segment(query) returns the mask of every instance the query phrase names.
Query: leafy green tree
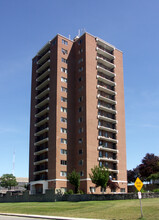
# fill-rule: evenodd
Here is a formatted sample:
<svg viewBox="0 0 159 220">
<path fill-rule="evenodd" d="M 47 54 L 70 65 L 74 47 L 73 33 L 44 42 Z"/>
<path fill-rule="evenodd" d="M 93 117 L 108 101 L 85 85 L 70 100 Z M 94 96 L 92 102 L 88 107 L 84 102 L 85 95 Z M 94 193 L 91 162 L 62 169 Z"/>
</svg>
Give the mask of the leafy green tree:
<svg viewBox="0 0 159 220">
<path fill-rule="evenodd" d="M 155 180 L 159 180 L 159 172 L 157 173 L 152 174 L 146 179 L 151 180 L 154 182 Z"/>
<path fill-rule="evenodd" d="M 18 184 L 16 180 L 16 177 L 12 175 L 14 174 L 3 174 L 1 178 L 0 179 L 0 184 L 1 186 L 6 188 L 11 189 L 12 185 L 13 186 L 19 185 Z"/>
<path fill-rule="evenodd" d="M 96 186 L 97 187 L 101 186 L 102 189 L 106 188 L 109 178 L 109 171 L 104 167 L 95 166 L 95 167 L 91 169 L 92 174 L 89 174 L 89 175 L 91 179 L 92 183 L 94 183 Z"/>
<path fill-rule="evenodd" d="M 80 183 L 80 177 L 79 173 L 78 173 L 74 170 L 70 173 L 69 173 L 67 178 L 72 185 L 74 185 L 75 189 L 75 193 L 77 193 L 79 191 Z"/>
</svg>

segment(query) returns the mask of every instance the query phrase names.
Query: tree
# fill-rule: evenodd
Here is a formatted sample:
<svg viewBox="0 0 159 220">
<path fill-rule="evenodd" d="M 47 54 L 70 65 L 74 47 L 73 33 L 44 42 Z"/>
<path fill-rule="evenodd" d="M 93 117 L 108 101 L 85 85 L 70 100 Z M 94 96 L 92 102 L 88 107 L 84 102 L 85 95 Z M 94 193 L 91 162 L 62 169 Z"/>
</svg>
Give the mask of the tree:
<svg viewBox="0 0 159 220">
<path fill-rule="evenodd" d="M 101 189 L 106 188 L 108 180 L 109 180 L 109 172 L 105 167 L 101 167 L 95 166 L 95 167 L 91 169 L 92 174 L 89 174 L 89 175 L 91 179 L 92 183 L 94 183 L 96 186 L 97 187 L 101 186 L 103 188 Z"/>
<path fill-rule="evenodd" d="M 151 180 L 154 182 L 155 180 L 159 180 L 159 171 L 158 173 L 152 174 L 146 179 Z"/>
<path fill-rule="evenodd" d="M 139 166 L 139 172 L 141 176 L 141 179 L 144 181 L 148 180 L 148 177 L 152 174 L 159 172 L 159 157 L 154 155 L 155 154 L 150 154 L 148 152 L 142 160 L 142 162 Z"/>
<path fill-rule="evenodd" d="M 6 174 L 2 175 L 2 177 L 0 179 L 0 184 L 1 186 L 6 188 L 11 189 L 12 185 L 13 186 L 19 185 L 18 184 L 16 180 L 16 178 L 17 177 L 13 176 L 13 174 Z"/>
<path fill-rule="evenodd" d="M 127 175 L 128 183 L 134 183 L 135 182 L 137 177 L 140 177 L 139 168 L 139 166 L 138 166 L 132 170 L 127 170 Z"/>
<path fill-rule="evenodd" d="M 111 190 L 114 190 L 117 191 L 115 190 L 120 188 L 118 183 L 116 182 L 114 182 L 110 179 L 109 178 L 107 185 Z"/>
<path fill-rule="evenodd" d="M 75 186 L 75 192 L 76 194 L 79 190 L 80 182 L 80 177 L 79 173 L 78 173 L 74 170 L 70 173 L 69 173 L 67 178 L 71 184 Z"/>
</svg>

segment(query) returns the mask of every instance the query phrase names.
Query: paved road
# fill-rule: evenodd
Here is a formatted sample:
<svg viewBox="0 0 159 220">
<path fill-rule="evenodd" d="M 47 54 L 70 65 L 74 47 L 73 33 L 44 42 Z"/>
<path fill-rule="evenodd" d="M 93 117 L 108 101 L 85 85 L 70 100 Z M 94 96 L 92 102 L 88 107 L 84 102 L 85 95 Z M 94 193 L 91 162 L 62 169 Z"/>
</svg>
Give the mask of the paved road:
<svg viewBox="0 0 159 220">
<path fill-rule="evenodd" d="M 0 220 L 42 220 L 39 218 L 32 218 L 20 217 L 6 216 L 1 216 L 0 214 Z M 44 219 L 43 218 L 43 220 L 44 220 Z"/>
</svg>

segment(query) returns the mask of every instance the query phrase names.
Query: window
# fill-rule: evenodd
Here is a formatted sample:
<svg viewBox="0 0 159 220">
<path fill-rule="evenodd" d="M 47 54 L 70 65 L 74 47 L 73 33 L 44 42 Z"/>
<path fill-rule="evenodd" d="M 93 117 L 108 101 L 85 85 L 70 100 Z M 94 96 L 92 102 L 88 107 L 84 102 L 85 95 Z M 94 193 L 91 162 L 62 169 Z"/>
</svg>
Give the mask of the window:
<svg viewBox="0 0 159 220">
<path fill-rule="evenodd" d="M 81 165 L 83 165 L 83 160 L 80 160 L 78 164 Z"/>
<path fill-rule="evenodd" d="M 99 136 L 102 136 L 102 132 L 103 131 L 99 130 Z"/>
<path fill-rule="evenodd" d="M 79 77 L 78 81 L 81 82 L 82 81 L 82 77 Z"/>
<path fill-rule="evenodd" d="M 61 87 L 61 91 L 64 92 L 68 93 L 67 92 L 67 88 L 63 87 Z"/>
<path fill-rule="evenodd" d="M 78 102 L 82 102 L 83 98 L 83 96 L 81 96 L 80 98 L 79 96 Z"/>
<path fill-rule="evenodd" d="M 67 98 L 63 97 L 61 97 L 61 101 L 63 102 L 67 102 Z"/>
<path fill-rule="evenodd" d="M 83 150 L 81 149 L 79 149 L 79 153 L 78 151 L 79 155 L 83 154 Z"/>
<path fill-rule="evenodd" d="M 67 154 L 67 150 L 63 149 L 61 149 L 60 153 L 61 151 L 61 154 Z"/>
<path fill-rule="evenodd" d="M 78 112 L 82 112 L 83 108 L 81 107 L 79 107 Z"/>
<path fill-rule="evenodd" d="M 61 117 L 61 122 L 67 123 L 67 118 Z"/>
<path fill-rule="evenodd" d="M 99 151 L 99 157 L 102 157 L 102 151 Z"/>
<path fill-rule="evenodd" d="M 101 126 L 102 124 L 102 122 L 100 121 L 98 121 L 98 125 Z"/>
<path fill-rule="evenodd" d="M 68 41 L 67 41 L 63 39 L 62 40 L 62 44 L 67 45 L 68 45 Z"/>
<path fill-rule="evenodd" d="M 107 137 L 108 137 L 108 133 L 106 132 L 104 132 L 104 136 Z"/>
<path fill-rule="evenodd" d="M 81 45 L 82 41 L 82 39 L 78 41 L 78 45 Z"/>
<path fill-rule="evenodd" d="M 67 188 L 63 187 L 60 188 L 62 192 L 63 193 L 67 192 Z"/>
<path fill-rule="evenodd" d="M 67 63 L 67 60 L 65 58 L 61 58 L 61 60 L 63 63 Z"/>
<path fill-rule="evenodd" d="M 65 171 L 61 171 L 60 174 L 60 176 L 62 176 L 66 177 L 67 176 L 67 172 Z"/>
<path fill-rule="evenodd" d="M 108 145 L 107 141 L 106 143 L 105 141 L 103 144 L 103 147 L 107 147 Z"/>
<path fill-rule="evenodd" d="M 79 124 L 80 123 L 82 122 L 82 118 L 81 116 L 78 120 Z"/>
<path fill-rule="evenodd" d="M 80 67 L 78 70 L 78 72 L 82 72 L 83 71 L 83 67 Z"/>
<path fill-rule="evenodd" d="M 61 77 L 61 82 L 63 82 L 67 83 L 67 79 L 63 77 Z"/>
<path fill-rule="evenodd" d="M 78 133 L 82 133 L 83 132 L 83 128 L 79 128 Z"/>
<path fill-rule="evenodd" d="M 68 52 L 68 51 L 62 48 L 61 50 L 64 55 L 69 53 Z"/>
<path fill-rule="evenodd" d="M 63 67 L 61 67 L 61 72 L 67 73 L 67 69 Z"/>
<path fill-rule="evenodd" d="M 111 191 L 112 192 L 116 192 L 116 189 L 112 188 Z"/>
<path fill-rule="evenodd" d="M 61 107 L 61 112 L 63 112 L 67 113 L 67 108 L 63 107 Z"/>
<path fill-rule="evenodd" d="M 67 140 L 63 138 L 61 138 L 61 143 L 66 144 L 67 144 Z"/>
<path fill-rule="evenodd" d="M 80 145 L 83 141 L 83 139 L 81 138 L 80 139 L 79 137 L 78 142 Z"/>
<path fill-rule="evenodd" d="M 56 38 L 52 43 L 53 47 L 56 43 Z"/>
<path fill-rule="evenodd" d="M 62 160 L 60 161 L 61 165 L 67 165 L 67 161 L 66 160 Z"/>
<path fill-rule="evenodd" d="M 84 176 L 84 172 L 83 171 L 79 171 L 81 172 L 79 173 L 81 177 Z"/>
<path fill-rule="evenodd" d="M 100 160 L 99 165 L 99 167 L 102 167 L 102 162 Z"/>
<path fill-rule="evenodd" d="M 100 191 L 102 192 L 106 192 L 106 188 L 102 188 L 102 186 Z"/>
<path fill-rule="evenodd" d="M 79 87 L 78 91 L 81 92 L 83 90 L 83 86 Z"/>
<path fill-rule="evenodd" d="M 108 168 L 108 161 L 107 163 L 106 161 L 104 166 L 107 168 Z"/>
<path fill-rule="evenodd" d="M 90 187 L 90 192 L 92 193 L 96 192 L 96 188 L 94 187 Z"/>
<path fill-rule="evenodd" d="M 82 47 L 78 52 L 80 55 L 83 51 L 83 50 Z"/>
<path fill-rule="evenodd" d="M 83 62 L 83 58 L 81 58 L 78 60 L 78 64 L 81 64 L 79 63 Z"/>
<path fill-rule="evenodd" d="M 120 188 L 120 192 L 125 192 L 125 188 Z"/>
<path fill-rule="evenodd" d="M 67 133 L 67 129 L 63 128 L 61 128 L 61 133 Z"/>
</svg>

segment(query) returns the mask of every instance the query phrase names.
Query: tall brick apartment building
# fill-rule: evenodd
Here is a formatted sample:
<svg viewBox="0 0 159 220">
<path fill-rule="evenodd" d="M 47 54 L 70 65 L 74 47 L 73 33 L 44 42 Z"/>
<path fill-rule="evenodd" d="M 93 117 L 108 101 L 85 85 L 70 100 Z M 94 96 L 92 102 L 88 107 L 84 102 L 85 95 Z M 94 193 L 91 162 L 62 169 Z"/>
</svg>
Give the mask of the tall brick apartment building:
<svg viewBox="0 0 159 220">
<path fill-rule="evenodd" d="M 124 95 L 123 74 L 123 63 L 122 52 L 103 40 L 86 33 L 81 36 L 76 38 L 72 41 L 59 34 L 45 45 L 32 60 L 32 80 L 31 103 L 30 143 L 30 156 L 29 179 L 32 193 L 37 192 L 45 192 L 46 189 L 52 188 L 65 190 L 70 187 L 67 177 L 67 173 L 70 173 L 74 168 L 80 175 L 80 188 L 87 193 L 93 191 L 99 194 L 100 190 L 95 188 L 89 177 L 91 170 L 95 165 L 104 166 L 108 168 L 113 180 L 118 182 L 120 187 L 119 192 L 127 192 L 126 163 L 125 123 Z M 109 192 L 109 188 L 105 191 Z"/>
</svg>

